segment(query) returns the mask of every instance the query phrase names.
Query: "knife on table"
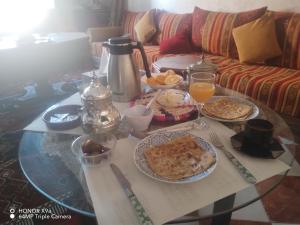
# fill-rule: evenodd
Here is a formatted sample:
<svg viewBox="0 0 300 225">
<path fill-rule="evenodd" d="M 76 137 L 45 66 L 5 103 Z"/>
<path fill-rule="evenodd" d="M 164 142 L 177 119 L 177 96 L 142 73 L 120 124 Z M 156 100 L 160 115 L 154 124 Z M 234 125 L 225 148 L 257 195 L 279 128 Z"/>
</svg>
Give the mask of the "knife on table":
<svg viewBox="0 0 300 225">
<path fill-rule="evenodd" d="M 110 164 L 111 168 L 117 179 L 127 196 L 130 200 L 131 204 L 133 207 L 136 213 L 140 225 L 153 225 L 153 223 L 148 215 L 145 211 L 141 204 L 133 192 L 130 184 L 126 177 L 125 177 L 121 171 L 114 163 Z"/>
</svg>

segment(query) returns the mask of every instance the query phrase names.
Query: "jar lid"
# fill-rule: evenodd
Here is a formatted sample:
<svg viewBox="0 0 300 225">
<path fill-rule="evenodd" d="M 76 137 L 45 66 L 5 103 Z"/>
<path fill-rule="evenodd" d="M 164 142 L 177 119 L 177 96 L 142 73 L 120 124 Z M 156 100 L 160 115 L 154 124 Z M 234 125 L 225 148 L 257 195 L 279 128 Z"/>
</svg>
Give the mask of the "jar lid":
<svg viewBox="0 0 300 225">
<path fill-rule="evenodd" d="M 204 58 L 204 55 L 202 55 L 201 60 L 197 62 L 194 64 L 189 65 L 189 69 L 192 71 L 197 71 L 202 72 L 200 71 L 206 72 L 210 71 L 212 72 L 216 72 L 218 68 L 218 66 L 217 65 L 212 63 L 211 61 Z"/>
<path fill-rule="evenodd" d="M 88 87 L 85 88 L 81 96 L 82 99 L 95 100 L 103 100 L 111 97 L 111 92 L 109 88 L 107 88 L 101 84 L 100 79 L 96 76 L 94 75 L 92 80 Z"/>
</svg>

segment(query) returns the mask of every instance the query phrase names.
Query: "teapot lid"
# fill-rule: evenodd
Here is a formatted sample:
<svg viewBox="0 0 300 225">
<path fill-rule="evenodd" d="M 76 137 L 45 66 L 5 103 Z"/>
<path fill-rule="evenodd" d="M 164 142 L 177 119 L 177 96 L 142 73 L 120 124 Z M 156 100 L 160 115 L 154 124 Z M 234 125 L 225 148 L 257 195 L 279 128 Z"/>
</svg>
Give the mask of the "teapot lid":
<svg viewBox="0 0 300 225">
<path fill-rule="evenodd" d="M 110 97 L 111 97 L 111 92 L 109 88 L 107 88 L 101 84 L 100 80 L 95 74 L 95 72 L 94 72 L 92 80 L 88 87 L 85 88 L 81 96 L 84 99 L 95 100 L 99 100 L 106 99 Z"/>
<path fill-rule="evenodd" d="M 201 58 L 202 59 L 194 64 L 189 65 L 189 69 L 193 71 L 200 71 L 198 72 L 202 71 L 206 72 L 207 71 L 216 72 L 218 68 L 216 64 L 214 64 L 209 60 L 205 59 L 204 54 L 202 54 Z"/>
</svg>

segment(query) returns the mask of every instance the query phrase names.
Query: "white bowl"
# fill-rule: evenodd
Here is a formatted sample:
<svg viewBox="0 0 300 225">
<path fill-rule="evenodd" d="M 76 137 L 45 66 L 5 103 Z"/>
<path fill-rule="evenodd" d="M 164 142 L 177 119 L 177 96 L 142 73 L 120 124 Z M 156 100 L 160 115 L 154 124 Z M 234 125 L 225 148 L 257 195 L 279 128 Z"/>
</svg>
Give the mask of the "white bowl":
<svg viewBox="0 0 300 225">
<path fill-rule="evenodd" d="M 141 79 L 142 83 L 145 84 L 149 85 L 151 88 L 156 89 L 168 89 L 173 88 L 182 83 L 183 81 L 183 77 L 179 76 L 181 77 L 179 81 L 177 83 L 168 85 L 164 85 L 158 84 L 154 85 L 150 84 L 147 83 L 147 77 L 145 74 Z M 154 77 L 158 76 L 160 74 L 154 73 L 150 74 Z"/>
<path fill-rule="evenodd" d="M 153 116 L 153 111 L 150 109 L 148 110 L 146 115 L 143 115 L 146 109 L 146 106 L 142 105 L 136 105 L 132 107 L 125 110 L 124 112 L 124 116 L 125 118 L 135 131 L 143 131 L 148 129 L 146 128 L 148 128 Z"/>
</svg>

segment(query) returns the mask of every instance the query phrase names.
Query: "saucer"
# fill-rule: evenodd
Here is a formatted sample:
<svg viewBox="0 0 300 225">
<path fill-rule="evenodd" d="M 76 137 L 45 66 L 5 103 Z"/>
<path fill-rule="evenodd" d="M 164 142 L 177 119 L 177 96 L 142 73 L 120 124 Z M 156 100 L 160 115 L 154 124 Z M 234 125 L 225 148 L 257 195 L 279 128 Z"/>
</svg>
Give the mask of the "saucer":
<svg viewBox="0 0 300 225">
<path fill-rule="evenodd" d="M 284 151 L 284 150 L 279 142 L 274 138 L 272 138 L 270 145 L 270 151 L 266 151 L 263 147 L 253 143 L 249 143 L 249 142 L 242 147 L 242 143 L 244 139 L 244 133 L 243 131 L 231 137 L 231 143 L 234 149 L 235 149 L 249 155 L 256 157 L 265 158 L 269 158 L 274 159 L 279 157 Z M 255 151 L 252 150 L 255 149 Z"/>
</svg>

